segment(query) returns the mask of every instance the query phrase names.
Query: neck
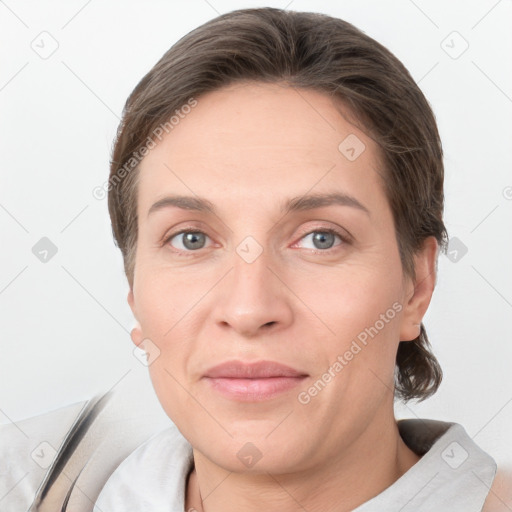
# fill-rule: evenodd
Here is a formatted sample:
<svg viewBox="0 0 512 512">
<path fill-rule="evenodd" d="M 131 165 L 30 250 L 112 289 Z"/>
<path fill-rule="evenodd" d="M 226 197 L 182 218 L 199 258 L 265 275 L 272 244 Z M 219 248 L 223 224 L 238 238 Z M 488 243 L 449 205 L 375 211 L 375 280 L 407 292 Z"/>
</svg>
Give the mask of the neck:
<svg viewBox="0 0 512 512">
<path fill-rule="evenodd" d="M 421 458 L 410 450 L 401 439 L 395 419 L 393 417 L 385 424 L 375 421 L 346 449 L 320 466 L 311 467 L 306 471 L 282 474 L 252 474 L 228 472 L 194 450 L 195 467 L 188 479 L 185 509 L 200 512 L 218 512 L 276 510 L 283 512 L 292 512 L 302 509 L 312 512 L 348 512 L 369 500 L 391 485 L 416 463 Z"/>
</svg>

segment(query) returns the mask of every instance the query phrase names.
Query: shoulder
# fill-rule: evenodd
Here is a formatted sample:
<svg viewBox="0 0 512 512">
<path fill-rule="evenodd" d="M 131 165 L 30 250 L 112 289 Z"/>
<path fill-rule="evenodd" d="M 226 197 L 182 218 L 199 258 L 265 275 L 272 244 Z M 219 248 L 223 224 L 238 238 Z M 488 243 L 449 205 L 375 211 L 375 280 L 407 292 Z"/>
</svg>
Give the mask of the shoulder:
<svg viewBox="0 0 512 512">
<path fill-rule="evenodd" d="M 88 511 L 103 487 L 120 463 L 149 438 L 169 424 L 169 419 L 163 412 L 156 401 L 147 400 L 145 394 L 135 395 L 124 388 L 115 392 L 101 393 L 85 401 L 65 406 L 42 415 L 0 426 L 0 486 L 1 508 L 4 512 L 26 510 L 30 507 L 50 507 L 77 512 Z"/>
<path fill-rule="evenodd" d="M 95 503 L 95 510 L 108 510 L 112 512 L 124 511 L 131 507 L 140 511 L 152 510 L 179 509 L 183 506 L 184 496 L 184 483 L 193 463 L 192 447 L 181 434 L 175 425 L 173 425 L 154 435 L 136 449 L 127 457 L 120 464 L 107 481 Z"/>
<path fill-rule="evenodd" d="M 40 487 L 68 433 L 88 401 L 70 404 L 59 409 L 18 421 L 0 425 L 0 495 L 2 503 L 2 510 L 26 510 L 31 506 Z"/>
<path fill-rule="evenodd" d="M 496 473 L 496 475 L 484 505 L 482 512 L 509 512 L 512 508 L 512 468 L 501 468 L 499 467 Z"/>
<path fill-rule="evenodd" d="M 402 479 L 402 484 L 413 476 L 420 482 L 425 482 L 422 499 L 425 503 L 417 506 L 416 510 L 444 510 L 444 506 L 449 500 L 452 504 L 452 510 L 481 511 L 483 506 L 491 502 L 492 491 L 499 493 L 496 489 L 507 485 L 506 477 L 498 476 L 496 460 L 471 438 L 462 425 L 452 422 L 441 422 L 437 420 L 414 419 L 407 420 L 399 425 L 401 435 L 408 446 L 423 456 Z M 511 512 L 509 508 L 500 509 L 484 508 L 485 512 Z"/>
</svg>

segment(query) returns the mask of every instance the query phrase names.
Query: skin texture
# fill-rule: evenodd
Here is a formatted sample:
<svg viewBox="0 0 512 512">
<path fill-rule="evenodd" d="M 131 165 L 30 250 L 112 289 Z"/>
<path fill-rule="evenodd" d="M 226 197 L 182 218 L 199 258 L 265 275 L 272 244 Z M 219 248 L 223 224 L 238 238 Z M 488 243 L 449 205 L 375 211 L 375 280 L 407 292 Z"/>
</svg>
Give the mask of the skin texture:
<svg viewBox="0 0 512 512">
<path fill-rule="evenodd" d="M 127 300 L 138 323 L 131 335 L 136 346 L 144 340 L 149 355 L 151 380 L 163 408 L 194 448 L 195 468 L 188 479 L 186 509 L 214 511 L 269 510 L 348 511 L 380 493 L 420 459 L 400 439 L 393 411 L 393 374 L 398 343 L 418 337 L 419 325 L 431 299 L 435 283 L 436 241 L 431 236 L 416 257 L 417 283 L 403 277 L 391 211 L 380 180 L 379 148 L 371 139 L 345 119 L 329 97 L 317 92 L 290 88 L 284 85 L 248 83 L 233 85 L 198 98 L 198 105 L 142 160 L 138 197 L 139 234 L 133 287 Z M 264 402 L 231 401 L 212 389 L 202 376 L 208 368 L 231 359 L 251 362 L 272 359 L 309 375 L 300 386 Z M 374 324 L 396 302 L 402 308 L 306 405 L 297 399 L 299 392 L 308 390 L 350 347 L 357 335 Z M 332 192 L 351 194 L 369 210 L 369 214 L 349 206 L 331 205 L 283 215 L 279 206 L 291 197 Z M 216 207 L 216 214 L 171 207 L 147 214 L 152 204 L 170 194 L 206 198 Z M 166 242 L 169 236 L 184 228 L 192 228 L 207 234 L 203 248 L 187 249 L 181 234 Z M 365 144 L 365 150 L 352 162 L 337 147 L 351 133 Z M 251 264 L 242 258 L 236 248 L 250 235 L 264 251 Z M 349 242 L 333 237 L 331 249 L 317 248 L 312 234 L 327 228 L 337 229 Z M 236 454 L 250 441 L 262 456 L 251 468 L 243 464 Z M 240 246 L 255 254 L 256 244 Z"/>
<path fill-rule="evenodd" d="M 498 463 L 498 467 L 496 475 L 481 512 L 509 512 L 512 508 L 512 467 L 507 467 Z"/>
</svg>

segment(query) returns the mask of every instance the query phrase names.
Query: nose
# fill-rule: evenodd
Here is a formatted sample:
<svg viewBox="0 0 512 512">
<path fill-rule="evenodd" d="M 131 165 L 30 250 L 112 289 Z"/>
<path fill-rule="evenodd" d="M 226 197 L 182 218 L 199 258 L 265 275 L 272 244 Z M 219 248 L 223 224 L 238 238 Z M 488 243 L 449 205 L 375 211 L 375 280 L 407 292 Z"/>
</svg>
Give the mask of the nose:
<svg viewBox="0 0 512 512">
<path fill-rule="evenodd" d="M 293 313 L 291 301 L 292 295 L 290 291 L 283 283 L 284 279 L 278 277 L 279 273 L 269 265 L 271 263 L 264 252 L 252 263 L 246 262 L 235 253 L 233 262 L 234 266 L 221 284 L 221 292 L 216 298 L 216 305 L 214 309 L 214 317 L 216 324 L 225 330 L 230 328 L 240 335 L 249 338 L 275 331 L 281 330 L 291 324 L 293 317 Z"/>
</svg>

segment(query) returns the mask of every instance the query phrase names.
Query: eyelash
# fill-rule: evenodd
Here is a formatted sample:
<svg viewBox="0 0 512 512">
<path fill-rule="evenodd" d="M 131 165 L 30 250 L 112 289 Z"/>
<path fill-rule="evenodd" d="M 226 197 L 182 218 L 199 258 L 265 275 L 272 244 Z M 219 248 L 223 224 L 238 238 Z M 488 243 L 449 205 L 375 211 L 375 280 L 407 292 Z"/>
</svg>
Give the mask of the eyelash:
<svg viewBox="0 0 512 512">
<path fill-rule="evenodd" d="M 315 254 L 320 254 L 327 255 L 338 250 L 342 245 L 347 245 L 351 243 L 351 241 L 348 236 L 333 228 L 329 228 L 318 228 L 312 229 L 302 234 L 299 241 L 304 239 L 307 236 L 314 233 L 327 233 L 332 234 L 336 236 L 340 239 L 342 243 L 334 246 L 328 249 L 307 249 L 310 253 Z"/>
<path fill-rule="evenodd" d="M 350 244 L 351 240 L 348 236 L 333 228 L 316 228 L 308 231 L 302 234 L 298 241 L 303 239 L 307 236 L 314 233 L 327 233 L 335 235 L 339 237 L 342 243 L 334 246 L 328 249 L 308 249 L 309 253 L 327 255 L 337 250 L 342 245 Z M 199 229 L 195 228 L 186 228 L 173 233 L 166 237 L 165 238 L 162 245 L 168 245 L 173 238 L 179 235 L 187 233 L 199 233 L 208 236 L 208 235 Z M 187 256 L 200 251 L 200 249 L 196 251 L 183 251 L 173 248 L 172 251 L 181 256 Z"/>
</svg>

